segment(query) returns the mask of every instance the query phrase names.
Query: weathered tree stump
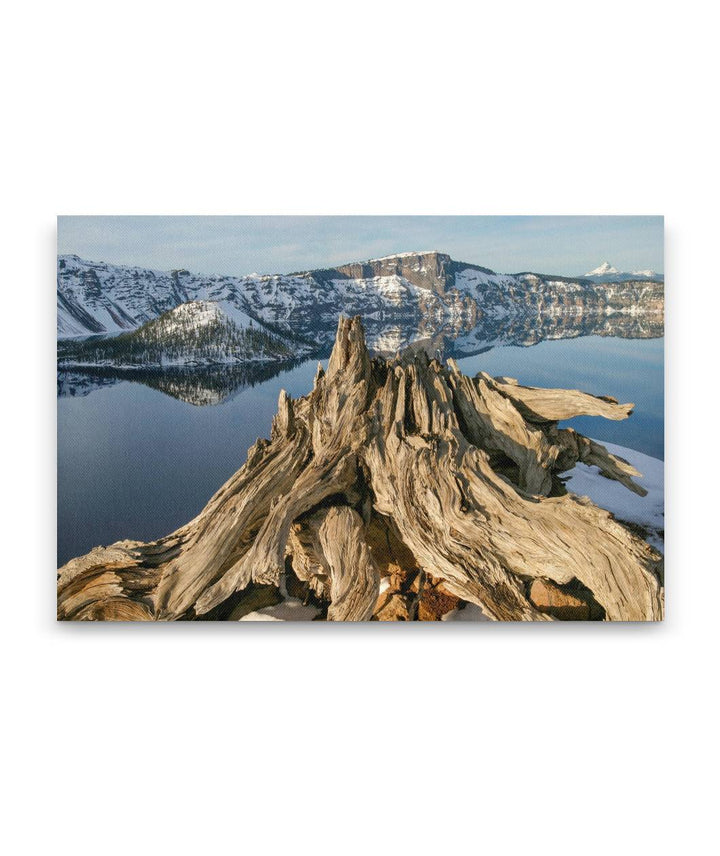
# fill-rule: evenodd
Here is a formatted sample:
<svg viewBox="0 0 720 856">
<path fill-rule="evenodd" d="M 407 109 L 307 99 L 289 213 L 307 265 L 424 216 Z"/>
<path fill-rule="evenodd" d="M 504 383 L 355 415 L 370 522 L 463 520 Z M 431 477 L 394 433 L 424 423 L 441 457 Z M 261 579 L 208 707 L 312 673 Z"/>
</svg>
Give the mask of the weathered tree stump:
<svg viewBox="0 0 720 856">
<path fill-rule="evenodd" d="M 558 428 L 558 421 L 584 414 L 624 420 L 634 406 L 576 391 L 528 388 L 506 378 L 465 377 L 451 360 L 445 366 L 418 353 L 388 361 L 369 357 L 360 318 L 341 319 L 327 373 L 319 368 L 312 393 L 295 401 L 282 391 L 270 439 L 256 441 L 243 467 L 220 489 L 196 518 L 170 535 L 150 543 L 122 541 L 68 562 L 58 573 L 58 615 L 59 619 L 187 620 L 241 615 L 244 596 L 255 602 L 264 585 L 284 591 L 289 576 L 328 620 L 441 617 L 443 612 L 472 603 L 493 620 L 549 620 L 566 615 L 622 620 L 662 619 L 661 556 L 606 511 L 566 491 L 559 476 L 580 461 L 598 466 L 604 475 L 643 495 L 634 467 L 573 430 Z"/>
</svg>

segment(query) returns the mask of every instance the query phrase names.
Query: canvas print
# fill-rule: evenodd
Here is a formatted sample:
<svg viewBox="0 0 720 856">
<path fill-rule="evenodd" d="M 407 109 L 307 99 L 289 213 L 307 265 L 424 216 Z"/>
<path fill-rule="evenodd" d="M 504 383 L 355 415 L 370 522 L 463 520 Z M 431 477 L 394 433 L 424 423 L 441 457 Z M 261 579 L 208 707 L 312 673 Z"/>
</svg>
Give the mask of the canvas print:
<svg viewBox="0 0 720 856">
<path fill-rule="evenodd" d="M 162 621 L 655 621 L 663 618 L 663 341 L 664 319 L 663 222 L 662 217 L 67 217 L 58 218 L 57 297 L 58 516 L 57 616 L 59 620 Z"/>
</svg>

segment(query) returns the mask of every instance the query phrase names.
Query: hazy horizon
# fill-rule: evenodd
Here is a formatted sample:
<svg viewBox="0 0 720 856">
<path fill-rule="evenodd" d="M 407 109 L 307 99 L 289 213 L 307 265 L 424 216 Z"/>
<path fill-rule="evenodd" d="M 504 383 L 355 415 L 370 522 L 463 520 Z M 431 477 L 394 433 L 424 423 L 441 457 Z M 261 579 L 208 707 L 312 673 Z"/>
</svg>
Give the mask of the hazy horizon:
<svg viewBox="0 0 720 856">
<path fill-rule="evenodd" d="M 75 254 L 88 260 L 163 270 L 182 268 L 204 275 L 284 274 L 408 252 L 433 250 L 449 254 L 455 260 L 481 265 L 503 273 L 526 271 L 574 276 L 593 270 L 606 260 L 622 271 L 650 269 L 663 274 L 663 216 L 188 216 L 58 216 L 58 255 Z"/>
</svg>

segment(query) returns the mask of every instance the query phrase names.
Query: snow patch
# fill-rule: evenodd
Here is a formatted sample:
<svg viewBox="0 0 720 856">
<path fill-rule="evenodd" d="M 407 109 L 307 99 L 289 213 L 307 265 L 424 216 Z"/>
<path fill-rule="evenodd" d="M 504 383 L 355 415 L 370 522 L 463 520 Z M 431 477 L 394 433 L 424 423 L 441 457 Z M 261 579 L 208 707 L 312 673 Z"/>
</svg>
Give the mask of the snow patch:
<svg viewBox="0 0 720 856">
<path fill-rule="evenodd" d="M 635 481 L 648 491 L 646 496 L 642 497 L 630 491 L 620 483 L 602 476 L 598 468 L 579 463 L 569 472 L 566 484 L 567 489 L 576 494 L 586 496 L 595 504 L 611 512 L 617 519 L 639 525 L 649 531 L 648 543 L 662 551 L 664 546 L 664 462 L 640 452 L 614 444 L 595 440 L 611 453 L 626 460 L 642 473 L 642 477 L 636 477 Z"/>
<path fill-rule="evenodd" d="M 241 617 L 238 621 L 306 621 L 313 620 L 320 612 L 317 608 L 309 605 L 304 605 L 299 599 L 289 598 L 279 604 L 262 608 L 262 609 L 249 613 Z"/>
<path fill-rule="evenodd" d="M 469 602 L 465 607 L 452 610 L 441 617 L 441 621 L 489 621 L 491 620 L 478 605 Z"/>
</svg>

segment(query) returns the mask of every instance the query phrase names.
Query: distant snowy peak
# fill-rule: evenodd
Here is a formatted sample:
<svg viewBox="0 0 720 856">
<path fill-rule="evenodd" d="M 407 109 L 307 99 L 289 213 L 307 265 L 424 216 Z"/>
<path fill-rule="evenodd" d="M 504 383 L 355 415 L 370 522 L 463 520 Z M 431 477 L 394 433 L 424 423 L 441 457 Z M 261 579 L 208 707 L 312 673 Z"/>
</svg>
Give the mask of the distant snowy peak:
<svg viewBox="0 0 720 856">
<path fill-rule="evenodd" d="M 597 283 L 608 283 L 635 280 L 642 280 L 663 281 L 663 275 L 649 269 L 644 270 L 622 271 L 611 265 L 608 261 L 604 261 L 600 266 L 589 272 L 583 275 Z"/>
<path fill-rule="evenodd" d="M 604 261 L 600 266 L 584 275 L 589 277 L 596 276 L 601 276 L 609 274 L 617 274 L 621 272 L 607 261 Z"/>
</svg>

